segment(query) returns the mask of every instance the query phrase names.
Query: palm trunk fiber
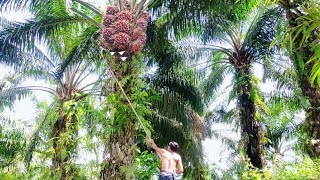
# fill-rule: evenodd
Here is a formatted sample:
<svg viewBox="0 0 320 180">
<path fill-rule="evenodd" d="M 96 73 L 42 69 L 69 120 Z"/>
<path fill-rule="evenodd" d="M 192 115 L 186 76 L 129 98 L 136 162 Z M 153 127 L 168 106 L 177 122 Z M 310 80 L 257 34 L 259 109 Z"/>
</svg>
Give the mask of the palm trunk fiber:
<svg viewBox="0 0 320 180">
<path fill-rule="evenodd" d="M 264 141 L 263 143 L 264 135 L 261 126 L 257 120 L 255 116 L 256 112 L 256 108 L 253 100 L 250 95 L 252 91 L 252 86 L 250 78 L 251 74 L 249 66 L 246 66 L 237 70 L 240 72 L 238 73 L 241 78 L 239 83 L 238 81 L 240 93 L 238 101 L 240 109 L 240 114 L 242 133 L 242 137 L 245 137 L 246 144 L 245 149 L 246 147 L 246 153 L 250 161 L 253 166 L 261 169 L 265 166 L 264 153 Z"/>
<path fill-rule="evenodd" d="M 62 104 L 60 109 L 59 115 L 59 119 L 55 122 L 53 130 L 53 144 L 54 154 L 52 160 L 52 168 L 55 176 L 59 177 L 61 180 L 65 180 L 70 179 L 73 173 L 72 165 L 70 163 L 76 144 L 71 140 L 67 138 L 72 138 L 71 135 L 74 131 L 75 126 L 74 125 L 71 118 L 66 116 L 67 115 L 63 115 L 63 111 L 61 108 L 64 106 Z M 70 135 L 66 135 L 66 133 L 70 133 Z M 68 131 L 72 131 L 73 132 L 68 132 Z M 69 168 L 66 167 L 69 166 Z M 69 136 L 71 137 L 66 137 Z"/>
</svg>

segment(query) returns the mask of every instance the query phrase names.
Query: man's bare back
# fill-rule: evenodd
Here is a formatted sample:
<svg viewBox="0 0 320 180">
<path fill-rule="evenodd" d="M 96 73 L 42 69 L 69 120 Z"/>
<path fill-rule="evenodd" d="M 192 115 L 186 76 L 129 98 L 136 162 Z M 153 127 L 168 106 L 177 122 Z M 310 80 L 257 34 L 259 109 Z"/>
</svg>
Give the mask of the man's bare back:
<svg viewBox="0 0 320 180">
<path fill-rule="evenodd" d="M 171 153 L 168 151 L 164 149 L 163 150 L 163 154 L 161 156 L 161 170 L 164 171 L 175 173 L 176 173 L 175 170 L 177 166 L 177 163 L 178 165 L 180 161 L 181 163 L 181 159 L 180 155 L 179 155 L 175 153 Z"/>
<path fill-rule="evenodd" d="M 183 167 L 182 163 L 181 156 L 174 152 L 179 148 L 177 147 L 179 147 L 177 143 L 173 142 L 170 142 L 168 148 L 167 146 L 167 150 L 165 149 L 158 148 L 158 146 L 154 143 L 153 139 L 150 139 L 148 140 L 154 150 L 158 153 L 161 158 L 161 171 L 162 171 L 159 177 L 159 180 L 166 179 L 175 179 L 176 174 L 180 174 L 183 173 Z"/>
</svg>

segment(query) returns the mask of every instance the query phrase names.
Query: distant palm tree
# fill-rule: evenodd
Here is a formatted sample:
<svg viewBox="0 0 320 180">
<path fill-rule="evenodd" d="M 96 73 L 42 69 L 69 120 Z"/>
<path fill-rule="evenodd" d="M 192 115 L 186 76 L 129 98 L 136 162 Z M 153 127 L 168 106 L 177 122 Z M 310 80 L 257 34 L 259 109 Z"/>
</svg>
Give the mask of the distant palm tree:
<svg viewBox="0 0 320 180">
<path fill-rule="evenodd" d="M 0 43 L 3 50 L 0 56 L 0 62 L 14 67 L 20 74 L 22 79 L 29 79 L 44 80 L 49 83 L 53 83 L 54 88 L 46 86 L 20 86 L 8 89 L 2 93 L 1 100 L 10 99 L 13 93 L 17 97 L 22 93 L 26 93 L 32 91 L 43 91 L 49 93 L 54 97 L 54 101 L 49 111 L 55 110 L 57 114 L 57 118 L 52 128 L 52 140 L 54 152 L 52 160 L 52 167 L 58 177 L 62 179 L 66 179 L 72 175 L 72 170 L 65 169 L 72 160 L 72 156 L 77 144 L 72 140 L 76 137 L 79 118 L 77 109 L 73 111 L 72 106 L 92 94 L 96 94 L 101 91 L 101 78 L 104 74 L 97 74 L 99 80 L 91 80 L 89 76 L 95 74 L 99 63 L 99 51 L 92 51 L 92 49 L 97 50 L 99 45 L 95 38 L 97 38 L 96 29 L 88 27 L 81 32 L 74 35 L 69 35 L 69 39 L 60 39 L 64 34 L 58 34 L 60 30 L 63 30 L 63 25 L 57 22 L 67 22 L 61 18 L 55 19 L 50 17 L 49 19 L 33 20 L 22 23 L 6 22 L 2 22 L 3 29 L 0 32 Z M 32 40 L 45 40 L 37 42 L 45 45 L 49 45 L 49 53 L 44 53 Z M 53 35 L 50 33 L 57 33 L 54 39 L 42 39 Z M 47 25 L 51 23 L 56 25 L 53 28 Z M 89 45 L 97 47 L 89 49 Z"/>
<path fill-rule="evenodd" d="M 242 30 L 245 25 L 241 24 L 233 23 L 222 17 L 216 20 L 212 20 L 204 34 L 206 39 L 221 40 L 226 43 L 229 47 L 224 47 L 208 44 L 203 48 L 211 49 L 215 52 L 210 65 L 211 69 L 211 73 L 204 84 L 205 99 L 209 99 L 215 89 L 221 85 L 226 74 L 231 72 L 234 76 L 233 83 L 234 86 L 229 98 L 237 98 L 237 111 L 232 111 L 239 113 L 241 131 L 244 143 L 245 151 L 253 166 L 261 168 L 265 165 L 264 154 L 264 133 L 261 126 L 259 108 L 269 111 L 262 101 L 258 91 L 257 81 L 254 77 L 251 69 L 254 62 L 262 62 L 269 54 L 269 47 L 276 35 L 274 30 L 273 30 L 281 13 L 278 9 L 269 8 L 271 9 L 261 10 L 253 21 L 249 23 L 248 29 L 244 34 Z"/>
</svg>

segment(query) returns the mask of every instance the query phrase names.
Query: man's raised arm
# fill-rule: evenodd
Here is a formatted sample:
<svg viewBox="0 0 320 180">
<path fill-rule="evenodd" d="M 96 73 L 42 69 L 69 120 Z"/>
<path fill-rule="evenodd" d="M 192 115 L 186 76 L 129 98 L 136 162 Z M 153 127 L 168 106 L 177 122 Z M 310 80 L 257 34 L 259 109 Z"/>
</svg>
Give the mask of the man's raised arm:
<svg viewBox="0 0 320 180">
<path fill-rule="evenodd" d="M 159 148 L 155 143 L 153 139 L 149 138 L 148 141 L 153 149 L 158 153 L 160 154 L 160 155 L 164 153 L 164 149 Z"/>
</svg>

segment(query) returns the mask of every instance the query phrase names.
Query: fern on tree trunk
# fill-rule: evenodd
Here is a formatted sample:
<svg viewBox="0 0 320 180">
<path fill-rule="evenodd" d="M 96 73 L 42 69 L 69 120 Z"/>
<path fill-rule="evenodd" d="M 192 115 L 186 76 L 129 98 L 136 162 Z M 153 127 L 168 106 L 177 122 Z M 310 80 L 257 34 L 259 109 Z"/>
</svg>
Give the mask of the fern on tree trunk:
<svg viewBox="0 0 320 180">
<path fill-rule="evenodd" d="M 127 101 L 123 95 L 119 86 L 116 84 L 114 85 L 115 93 L 110 97 L 114 98 L 113 105 L 113 113 L 110 121 L 111 125 L 114 130 L 111 134 L 107 151 L 110 157 L 105 161 L 104 166 L 101 172 L 101 179 L 112 179 L 116 180 L 127 179 L 134 179 L 134 154 L 135 142 L 134 144 L 135 127 L 134 116 L 129 106 Z M 112 69 L 114 69 L 116 77 L 121 84 L 124 90 L 129 97 L 134 93 L 130 90 L 135 86 L 134 81 L 137 76 L 136 74 L 132 74 L 132 70 L 131 63 L 121 62 L 120 58 L 113 58 L 113 62 Z"/>
<path fill-rule="evenodd" d="M 304 38 L 302 32 L 298 35 L 293 44 L 293 49 L 292 53 L 291 58 L 295 65 L 298 73 L 300 87 L 302 91 L 304 96 L 308 98 L 311 106 L 306 109 L 305 129 L 308 135 L 308 139 L 305 145 L 305 149 L 308 154 L 312 157 L 320 157 L 320 90 L 319 86 L 315 86 L 310 83 L 309 79 L 313 65 L 313 63 L 307 63 L 313 55 L 311 48 L 310 43 L 314 41 L 316 37 L 316 33 L 317 32 L 313 31 L 308 41 L 303 43 L 303 46 L 300 46 Z M 304 2 L 304 6 L 310 6 L 310 1 L 297 1 L 291 2 L 283 0 L 279 2 L 286 11 L 286 16 L 289 22 L 289 28 L 295 28 L 300 24 L 299 17 L 303 16 L 303 12 L 299 8 Z M 295 36 L 294 32 L 291 36 Z"/>
<path fill-rule="evenodd" d="M 54 154 L 52 160 L 52 167 L 54 174 L 55 172 L 54 176 L 58 177 L 63 180 L 66 180 L 71 178 L 74 171 L 72 167 L 71 161 L 72 159 L 72 155 L 77 145 L 78 144 L 74 142 L 73 138 L 75 133 L 77 133 L 76 119 L 74 115 L 68 116 L 68 114 L 65 114 L 63 107 L 64 102 L 61 102 L 61 104 L 59 108 L 58 118 L 54 125 L 53 130 L 53 144 Z"/>
<path fill-rule="evenodd" d="M 103 164 L 100 176 L 101 179 L 112 179 L 117 180 L 130 179 L 134 179 L 134 160 L 136 128 L 137 128 L 136 117 L 125 97 L 122 93 L 120 88 L 116 83 L 114 86 L 114 93 L 109 95 L 108 98 L 107 103 L 111 105 L 110 125 L 112 129 L 106 149 L 108 157 Z M 143 67 L 143 63 L 139 57 L 135 56 L 125 62 L 116 57 L 112 57 L 110 68 L 114 70 L 116 78 L 117 78 L 121 85 L 141 119 L 148 110 L 146 103 L 148 94 L 142 90 L 145 86 L 144 82 L 138 77 Z"/>
</svg>

